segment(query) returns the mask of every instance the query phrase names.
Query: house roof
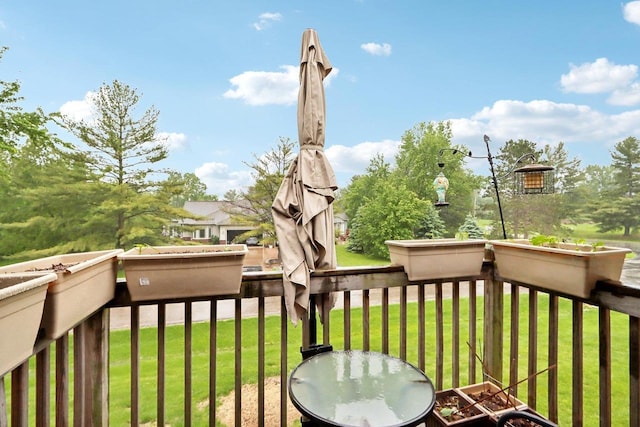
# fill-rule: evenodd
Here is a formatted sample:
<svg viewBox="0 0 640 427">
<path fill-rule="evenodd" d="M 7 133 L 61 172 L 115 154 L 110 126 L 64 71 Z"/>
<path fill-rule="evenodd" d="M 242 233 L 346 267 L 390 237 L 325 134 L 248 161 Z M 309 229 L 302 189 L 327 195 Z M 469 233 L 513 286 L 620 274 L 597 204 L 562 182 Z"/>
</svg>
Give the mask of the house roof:
<svg viewBox="0 0 640 427">
<path fill-rule="evenodd" d="M 225 201 L 187 201 L 183 208 L 187 211 L 197 216 L 206 217 L 206 219 L 200 219 L 196 220 L 192 219 L 184 219 L 180 221 L 183 224 L 204 224 L 227 225 L 232 225 L 230 211 L 247 205 L 246 201 L 233 202 Z"/>
</svg>

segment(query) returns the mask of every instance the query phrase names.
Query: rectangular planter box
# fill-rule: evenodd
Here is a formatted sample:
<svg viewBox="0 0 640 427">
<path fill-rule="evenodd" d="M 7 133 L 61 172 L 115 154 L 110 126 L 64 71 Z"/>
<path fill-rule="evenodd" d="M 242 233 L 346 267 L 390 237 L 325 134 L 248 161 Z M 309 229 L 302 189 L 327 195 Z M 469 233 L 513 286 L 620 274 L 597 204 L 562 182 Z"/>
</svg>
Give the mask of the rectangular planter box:
<svg viewBox="0 0 640 427">
<path fill-rule="evenodd" d="M 248 251 L 247 246 L 243 244 L 229 245 L 167 246 L 134 248 L 120 255 L 125 273 L 128 288 L 132 301 L 167 299 L 238 294 L 241 286 L 243 261 Z"/>
<path fill-rule="evenodd" d="M 35 274 L 12 274 L 0 275 L 0 350 L 0 380 L 3 375 L 26 359 L 32 354 L 42 318 L 45 300 L 49 284 L 55 281 L 57 277 L 54 273 L 45 273 Z"/>
<path fill-rule="evenodd" d="M 426 427 L 459 426 L 479 426 L 488 425 L 489 417 L 487 413 L 477 408 L 469 398 L 455 389 L 447 389 L 436 392 L 436 403 L 432 412 L 429 416 L 426 423 Z M 459 402 L 457 409 L 463 409 L 464 418 L 446 417 L 441 414 L 441 410 L 444 408 L 443 401 L 453 399 Z"/>
<path fill-rule="evenodd" d="M 481 273 L 485 250 L 486 240 L 425 239 L 421 240 L 389 240 L 385 241 L 389 250 L 392 265 L 402 265 L 410 281 L 476 276 Z"/>
<path fill-rule="evenodd" d="M 0 273 L 15 272 L 31 272 L 36 271 L 53 272 L 57 273 L 57 279 L 48 287 L 41 327 L 44 329 L 45 338 L 55 339 L 59 337 L 111 300 L 114 296 L 117 277 L 117 255 L 123 252 L 121 249 L 58 255 L 10 265 L 0 268 Z M 55 269 L 55 265 L 61 265 L 62 269 Z"/>
<path fill-rule="evenodd" d="M 532 285 L 560 293 L 588 299 L 598 280 L 608 280 L 619 281 L 626 254 L 631 251 L 625 248 L 599 247 L 596 251 L 592 251 L 590 246 L 579 246 L 568 244 L 561 244 L 559 248 L 551 247 L 537 246 L 521 241 L 516 242 L 504 241 L 491 241 L 493 248 L 498 275 L 507 281 L 511 280 Z"/>
<path fill-rule="evenodd" d="M 485 381 L 485 382 L 458 388 L 457 390 L 472 400 L 478 402 L 476 406 L 485 413 L 493 420 L 497 419 L 504 412 L 516 410 L 523 410 L 527 408 L 527 405 L 512 395 L 509 395 L 506 391 L 502 391 L 497 385 L 489 381 Z M 473 396 L 478 393 L 485 393 L 496 394 L 494 398 L 488 399 L 483 401 L 479 401 Z M 500 402 L 499 408 L 492 408 L 491 402 L 495 400 Z"/>
</svg>

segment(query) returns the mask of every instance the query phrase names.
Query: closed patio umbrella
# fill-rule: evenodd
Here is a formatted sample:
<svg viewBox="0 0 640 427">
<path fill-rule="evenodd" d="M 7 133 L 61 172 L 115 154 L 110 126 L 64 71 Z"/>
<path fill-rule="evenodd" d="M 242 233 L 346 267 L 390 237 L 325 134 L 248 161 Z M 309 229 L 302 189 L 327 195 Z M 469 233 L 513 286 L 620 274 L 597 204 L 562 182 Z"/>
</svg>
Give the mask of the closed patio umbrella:
<svg viewBox="0 0 640 427">
<path fill-rule="evenodd" d="M 285 303 L 290 320 L 295 324 L 307 316 L 310 294 L 310 271 L 336 268 L 336 261 L 332 204 L 337 186 L 334 172 L 324 153 L 325 133 L 325 101 L 323 80 L 333 69 L 321 46 L 316 30 L 308 29 L 303 32 L 300 60 L 300 84 L 297 110 L 299 153 L 290 166 L 272 205 L 272 211 L 282 260 Z M 335 301 L 333 295 L 324 295 L 315 301 L 322 314 L 322 306 L 332 308 Z"/>
</svg>

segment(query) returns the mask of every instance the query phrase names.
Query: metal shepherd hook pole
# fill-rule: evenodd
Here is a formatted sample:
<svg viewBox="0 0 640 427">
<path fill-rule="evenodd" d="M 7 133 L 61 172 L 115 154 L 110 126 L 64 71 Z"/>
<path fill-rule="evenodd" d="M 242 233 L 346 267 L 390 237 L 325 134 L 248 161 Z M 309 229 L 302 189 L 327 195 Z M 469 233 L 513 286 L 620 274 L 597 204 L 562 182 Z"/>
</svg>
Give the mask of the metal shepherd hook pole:
<svg viewBox="0 0 640 427">
<path fill-rule="evenodd" d="M 494 169 L 493 158 L 491 154 L 489 145 L 490 139 L 488 135 L 484 135 L 484 141 L 486 145 L 488 157 L 488 161 L 490 165 L 490 168 L 492 176 L 493 183 L 496 194 L 500 217 L 503 235 L 503 237 L 506 241 L 507 237 L 503 214 L 498 186 L 497 180 Z"/>
</svg>

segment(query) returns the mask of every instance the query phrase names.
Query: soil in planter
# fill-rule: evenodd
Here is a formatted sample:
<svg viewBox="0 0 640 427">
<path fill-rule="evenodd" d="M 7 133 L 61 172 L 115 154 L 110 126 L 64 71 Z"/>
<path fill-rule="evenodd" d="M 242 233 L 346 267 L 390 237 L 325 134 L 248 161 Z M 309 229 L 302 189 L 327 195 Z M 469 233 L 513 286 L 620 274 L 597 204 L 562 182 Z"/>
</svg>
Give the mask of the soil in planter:
<svg viewBox="0 0 640 427">
<path fill-rule="evenodd" d="M 456 395 L 447 395 L 443 396 L 438 396 L 435 405 L 435 410 L 437 410 L 442 417 L 451 422 L 453 422 L 478 415 L 479 411 L 467 402 Z M 450 415 L 446 413 L 450 411 Z"/>
<path fill-rule="evenodd" d="M 499 395 L 502 393 L 496 394 L 494 392 L 486 391 L 482 391 L 475 393 L 469 394 L 469 397 L 478 402 L 478 404 L 494 412 L 503 410 L 508 409 L 515 409 L 514 406 L 507 403 L 506 399 Z"/>
<path fill-rule="evenodd" d="M 75 265 L 80 264 L 78 263 L 73 263 L 67 264 L 60 263 L 56 264 L 52 264 L 51 267 L 39 268 L 34 268 L 27 271 L 45 271 L 62 272 L 66 271 L 66 269 Z"/>
</svg>

